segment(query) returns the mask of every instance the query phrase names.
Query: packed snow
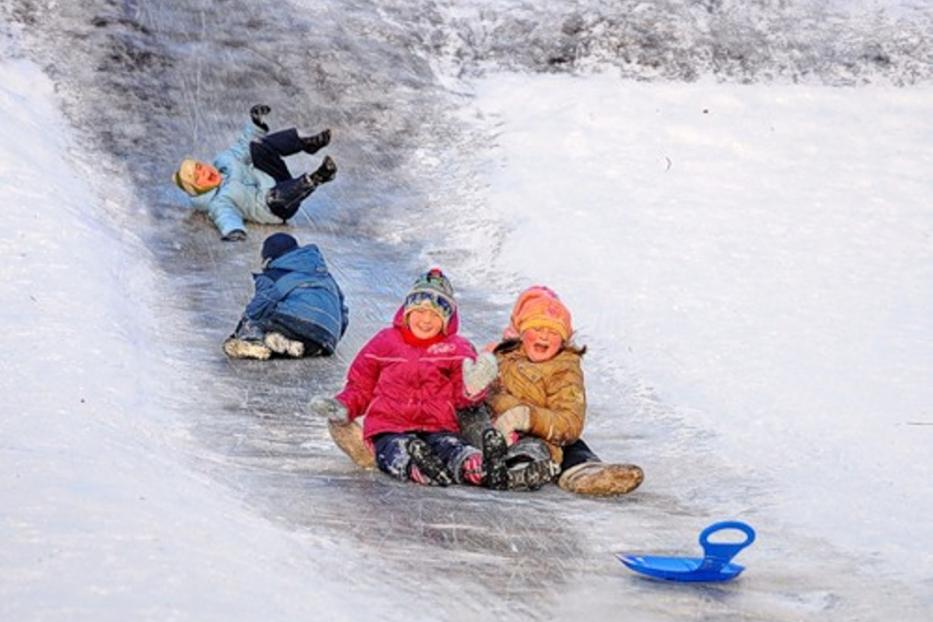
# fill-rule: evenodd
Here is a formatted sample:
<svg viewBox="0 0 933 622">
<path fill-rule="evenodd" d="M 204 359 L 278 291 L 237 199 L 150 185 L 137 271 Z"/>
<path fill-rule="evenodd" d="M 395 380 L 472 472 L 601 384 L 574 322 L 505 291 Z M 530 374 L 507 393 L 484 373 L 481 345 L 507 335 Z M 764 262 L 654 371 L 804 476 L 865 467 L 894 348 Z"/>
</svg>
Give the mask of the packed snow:
<svg viewBox="0 0 933 622">
<path fill-rule="evenodd" d="M 477 84 L 475 109 L 496 132 L 487 197 L 477 205 L 509 232 L 476 260 L 527 282 L 544 282 L 555 288 L 574 310 L 582 341 L 593 349 L 586 366 L 591 379 L 610 374 L 616 364 L 631 368 L 691 425 L 714 433 L 717 439 L 696 449 L 722 454 L 732 467 L 766 477 L 772 487 L 769 500 L 788 523 L 862 553 L 882 555 L 889 572 L 929 581 L 933 555 L 931 524 L 917 517 L 933 514 L 933 470 L 929 455 L 933 418 L 933 205 L 933 115 L 933 89 L 833 88 L 786 85 L 652 84 L 621 82 L 612 73 L 588 77 L 504 75 Z M 611 413 L 593 426 L 627 426 L 624 413 Z"/>
<path fill-rule="evenodd" d="M 933 92 L 925 58 L 923 7 L 909 1 L 873 14 L 808 13 L 814 2 L 758 3 L 746 15 L 729 2 L 573 2 L 573 10 L 530 3 L 362 3 L 234 3 L 236 11 L 212 12 L 204 2 L 38 3 L 17 0 L 0 9 L 11 22 L 0 35 L 0 190 L 7 222 L 0 235 L 4 342 L 0 504 L 0 620 L 478 619 L 799 620 L 928 620 L 933 610 L 930 435 L 933 431 L 933 205 Z M 589 412 L 585 438 L 606 461 L 637 462 L 647 473 L 643 487 L 622 499 L 593 500 L 548 487 L 532 495 L 418 487 L 354 468 L 304 410 L 309 394 L 335 392 L 352 355 L 390 317 L 416 271 L 440 263 L 459 290 L 465 334 L 479 345 L 496 339 L 519 289 L 542 282 L 557 290 L 572 310 L 585 356 Z M 273 123 L 334 127 L 338 180 L 315 196 L 286 230 L 320 245 L 349 298 L 351 327 L 334 358 L 263 363 L 226 361 L 219 347 L 248 298 L 259 243 L 274 228 L 251 226 L 247 243 L 223 244 L 207 220 L 190 215 L 166 180 L 177 158 L 223 147 L 259 99 L 273 105 Z M 736 560 L 749 568 L 738 581 L 720 586 L 679 586 L 637 579 L 615 560 L 616 551 L 696 554 L 699 529 L 727 517 L 755 526 L 759 539 Z M 842 38 L 795 26 L 801 16 Z M 637 53 L 621 56 L 620 40 Z"/>
<path fill-rule="evenodd" d="M 86 158 L 54 103 L 53 85 L 33 63 L 0 61 L 0 189 L 7 222 L 0 236 L 4 341 L 8 354 L 2 363 L 3 425 L 0 459 L 4 475 L 0 487 L 0 620 L 250 619 L 311 616 L 325 608 L 336 618 L 365 614 L 368 605 L 346 601 L 346 586 L 330 583 L 298 534 L 278 529 L 191 467 L 193 449 L 185 425 L 159 404 L 166 387 L 183 381 L 160 361 L 159 321 L 154 312 L 159 284 L 147 252 L 130 227 L 114 227 L 114 204 L 131 205 L 132 199 L 119 171 L 102 170 Z M 310 582 L 318 587 L 313 600 L 294 598 Z"/>
</svg>

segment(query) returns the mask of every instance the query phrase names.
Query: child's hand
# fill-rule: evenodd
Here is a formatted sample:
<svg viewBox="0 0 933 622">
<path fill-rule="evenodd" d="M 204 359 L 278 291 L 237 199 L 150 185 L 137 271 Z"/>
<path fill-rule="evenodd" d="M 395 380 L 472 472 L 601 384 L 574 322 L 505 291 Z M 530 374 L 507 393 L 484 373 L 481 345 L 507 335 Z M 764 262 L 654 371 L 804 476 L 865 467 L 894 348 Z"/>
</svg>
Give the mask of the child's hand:
<svg viewBox="0 0 933 622">
<path fill-rule="evenodd" d="M 220 239 L 224 241 L 241 241 L 246 240 L 247 236 L 246 232 L 240 229 L 234 229 Z"/>
<path fill-rule="evenodd" d="M 463 383 L 467 397 L 473 397 L 479 394 L 490 384 L 495 380 L 498 374 L 498 367 L 495 355 L 488 352 L 483 352 L 473 361 L 467 358 L 463 362 L 462 369 Z"/>
<path fill-rule="evenodd" d="M 514 444 L 518 437 L 517 432 L 527 432 L 530 427 L 530 407 L 523 405 L 517 405 L 499 415 L 494 424 L 497 429 L 505 438 L 508 445 Z"/>
<path fill-rule="evenodd" d="M 310 411 L 326 418 L 331 421 L 345 423 L 349 421 L 349 414 L 345 405 L 334 398 L 319 395 L 313 397 L 310 401 L 308 407 Z"/>
</svg>

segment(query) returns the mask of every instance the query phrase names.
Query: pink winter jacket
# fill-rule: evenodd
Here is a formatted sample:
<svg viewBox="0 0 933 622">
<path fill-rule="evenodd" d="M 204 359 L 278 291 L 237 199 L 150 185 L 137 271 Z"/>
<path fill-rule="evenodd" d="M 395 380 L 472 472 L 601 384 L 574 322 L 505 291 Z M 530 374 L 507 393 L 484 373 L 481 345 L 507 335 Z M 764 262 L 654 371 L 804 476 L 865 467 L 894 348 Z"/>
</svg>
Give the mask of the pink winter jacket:
<svg viewBox="0 0 933 622">
<path fill-rule="evenodd" d="M 457 335 L 459 320 L 455 311 L 448 324 L 448 331 L 444 339 L 425 348 L 409 344 L 404 339 L 400 328 L 404 325 L 403 308 L 395 313 L 392 327 L 381 330 L 358 353 L 349 369 L 345 389 L 335 397 L 348 407 L 350 420 L 365 415 L 363 434 L 367 440 L 380 433 L 423 432 L 460 432 L 456 410 L 483 401 L 485 391 L 469 399 L 465 394 L 462 378 L 462 363 L 465 358 L 475 359 L 477 353 L 469 341 Z"/>
</svg>

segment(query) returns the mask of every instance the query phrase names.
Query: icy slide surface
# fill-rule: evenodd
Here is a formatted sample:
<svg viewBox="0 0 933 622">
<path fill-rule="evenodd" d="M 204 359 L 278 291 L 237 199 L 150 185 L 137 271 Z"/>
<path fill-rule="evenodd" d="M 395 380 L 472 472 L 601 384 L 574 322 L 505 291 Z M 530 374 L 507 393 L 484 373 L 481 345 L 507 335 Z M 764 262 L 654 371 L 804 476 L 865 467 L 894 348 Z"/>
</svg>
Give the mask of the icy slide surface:
<svg viewBox="0 0 933 622">
<path fill-rule="evenodd" d="M 928 619 L 933 608 L 928 441 L 929 414 L 931 265 L 930 12 L 920 3 L 751 2 L 600 2 L 545 3 L 141 1 L 74 3 L 13 0 L 2 7 L 0 173 L 7 225 L 0 239 L 5 341 L 3 439 L 0 443 L 0 618 L 13 620 L 412 619 L 702 619 L 771 620 Z M 612 501 L 573 497 L 551 487 L 532 496 L 410 486 L 354 469 L 303 409 L 309 394 L 335 391 L 354 352 L 387 320 L 415 272 L 442 264 L 460 289 L 467 337 L 485 344 L 502 328 L 513 291 L 545 280 L 567 296 L 591 353 L 586 362 L 592 409 L 586 437 L 605 459 L 642 463 L 649 479 L 637 495 Z M 269 363 L 227 362 L 219 348 L 249 296 L 260 242 L 275 227 L 251 227 L 246 244 L 222 244 L 207 220 L 188 214 L 167 179 L 184 154 L 207 157 L 229 141 L 257 100 L 273 106 L 272 124 L 334 129 L 338 181 L 318 191 L 288 230 L 321 246 L 351 302 L 351 329 L 333 359 Z M 611 555 L 619 549 L 693 554 L 698 529 L 725 516 L 747 520 L 760 538 L 739 560 L 750 569 L 735 585 L 684 588 L 634 579 Z M 319 158 L 301 156 L 293 170 L 313 169 Z M 542 262 L 530 259 L 541 246 L 554 249 Z M 633 83 L 619 76 L 675 80 Z"/>
</svg>

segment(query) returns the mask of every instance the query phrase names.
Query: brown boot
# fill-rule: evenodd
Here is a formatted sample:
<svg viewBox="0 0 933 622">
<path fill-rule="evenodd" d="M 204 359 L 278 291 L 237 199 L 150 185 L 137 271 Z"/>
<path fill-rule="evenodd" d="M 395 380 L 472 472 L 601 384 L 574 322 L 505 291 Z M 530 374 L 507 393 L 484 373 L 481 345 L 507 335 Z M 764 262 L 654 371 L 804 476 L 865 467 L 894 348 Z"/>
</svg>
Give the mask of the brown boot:
<svg viewBox="0 0 933 622">
<path fill-rule="evenodd" d="M 644 474 L 640 467 L 628 464 L 608 464 L 600 462 L 586 462 L 570 468 L 562 473 L 558 481 L 558 486 L 565 491 L 586 495 L 599 496 L 609 496 L 626 494 L 637 488 L 643 482 Z"/>
<path fill-rule="evenodd" d="M 357 422 L 341 423 L 329 419 L 328 424 L 329 432 L 336 445 L 360 467 L 366 469 L 374 468 L 375 462 L 373 453 L 365 443 L 363 437 L 362 428 Z"/>
</svg>

